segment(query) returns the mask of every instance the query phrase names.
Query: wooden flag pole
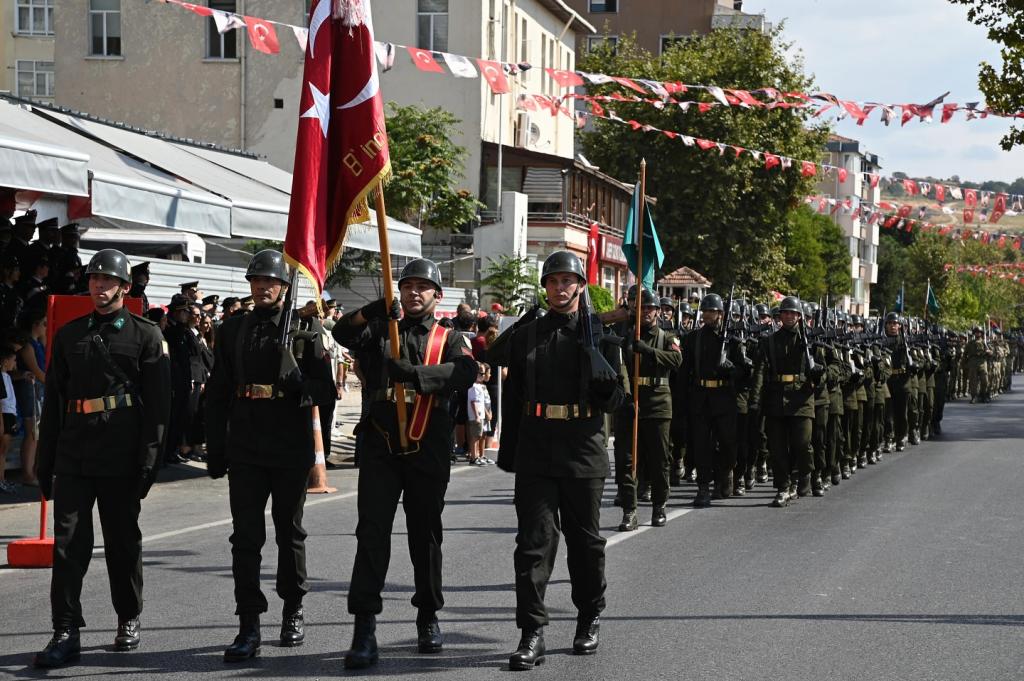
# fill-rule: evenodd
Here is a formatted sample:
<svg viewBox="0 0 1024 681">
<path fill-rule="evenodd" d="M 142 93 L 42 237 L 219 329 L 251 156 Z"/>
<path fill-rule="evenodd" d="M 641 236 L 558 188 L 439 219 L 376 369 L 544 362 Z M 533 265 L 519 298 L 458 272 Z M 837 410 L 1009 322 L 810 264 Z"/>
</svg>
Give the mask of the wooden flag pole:
<svg viewBox="0 0 1024 681">
<path fill-rule="evenodd" d="M 390 253 L 387 229 L 387 220 L 382 185 L 376 192 L 376 207 L 385 304 L 388 310 L 392 308 L 394 295 Z M 400 443 L 403 450 L 408 449 L 407 422 L 408 418 L 404 384 L 396 382 L 394 387 Z M 400 358 L 400 351 L 398 331 L 398 321 L 389 318 L 388 327 L 391 357 L 396 360 Z"/>
<path fill-rule="evenodd" d="M 643 266 L 643 252 L 646 211 L 645 197 L 646 193 L 646 160 L 642 158 L 640 168 L 640 205 L 638 211 L 634 216 L 634 227 L 638 245 L 637 252 L 637 278 L 635 302 L 636 310 L 635 319 L 634 342 L 640 341 L 640 330 L 642 314 Z M 632 473 L 634 484 L 638 484 L 637 476 L 638 458 L 639 387 L 640 355 L 634 348 L 633 357 L 634 362 L 632 386 L 633 396 L 633 413 L 631 459 Z"/>
</svg>

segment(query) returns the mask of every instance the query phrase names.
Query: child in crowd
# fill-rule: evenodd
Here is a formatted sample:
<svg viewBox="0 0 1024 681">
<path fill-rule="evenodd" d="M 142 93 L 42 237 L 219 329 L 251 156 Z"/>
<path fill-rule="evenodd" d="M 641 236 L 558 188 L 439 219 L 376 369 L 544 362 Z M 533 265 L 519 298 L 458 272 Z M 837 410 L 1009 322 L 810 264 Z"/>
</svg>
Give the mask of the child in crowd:
<svg viewBox="0 0 1024 681">
<path fill-rule="evenodd" d="M 490 399 L 486 385 L 489 378 L 490 370 L 489 366 L 485 364 L 480 364 L 476 382 L 469 389 L 467 395 L 467 436 L 469 444 L 467 459 L 471 465 L 481 466 L 495 463 L 484 457 L 486 439 L 483 434 L 489 429 L 489 423 L 492 417 Z"/>
<path fill-rule="evenodd" d="M 16 351 L 12 346 L 0 346 L 0 378 L 3 388 L 0 399 L 0 493 L 13 493 L 17 487 L 5 479 L 6 457 L 17 425 L 16 410 L 16 399 L 13 384 L 10 373 L 16 369 Z"/>
</svg>

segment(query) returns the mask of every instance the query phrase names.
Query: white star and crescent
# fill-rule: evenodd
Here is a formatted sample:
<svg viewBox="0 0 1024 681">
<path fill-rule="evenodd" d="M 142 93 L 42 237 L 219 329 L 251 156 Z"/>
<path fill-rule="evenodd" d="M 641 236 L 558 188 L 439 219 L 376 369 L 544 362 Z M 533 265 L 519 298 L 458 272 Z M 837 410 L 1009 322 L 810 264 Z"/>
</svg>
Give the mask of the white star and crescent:
<svg viewBox="0 0 1024 681">
<path fill-rule="evenodd" d="M 313 105 L 307 110 L 301 114 L 301 118 L 316 118 L 319 122 L 322 133 L 325 138 L 327 137 L 330 121 L 330 99 L 329 95 L 322 92 L 312 83 L 308 83 L 313 100 Z"/>
</svg>

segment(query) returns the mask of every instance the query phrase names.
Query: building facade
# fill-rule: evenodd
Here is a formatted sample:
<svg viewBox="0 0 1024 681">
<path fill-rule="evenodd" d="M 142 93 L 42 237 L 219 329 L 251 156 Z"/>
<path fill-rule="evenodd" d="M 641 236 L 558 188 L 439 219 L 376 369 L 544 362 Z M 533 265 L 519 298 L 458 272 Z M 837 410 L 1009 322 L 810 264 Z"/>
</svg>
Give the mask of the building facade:
<svg viewBox="0 0 1024 681">
<path fill-rule="evenodd" d="M 878 156 L 863 149 L 859 141 L 836 135 L 831 135 L 826 147 L 827 151 L 821 162 L 847 170 L 846 181 L 840 181 L 838 172 L 831 173 L 832 177 L 825 177 L 819 182 L 818 190 L 822 195 L 836 200 L 838 207 L 832 214 L 832 218 L 841 229 L 847 242 L 851 258 L 850 273 L 852 283 L 851 294 L 840 301 L 841 306 L 850 312 L 864 315 L 868 314 L 871 307 L 871 285 L 877 283 L 878 271 L 879 223 L 868 224 L 867 213 L 862 214 L 856 209 L 861 203 L 876 205 L 880 202 L 880 187 L 872 187 L 865 177 L 865 173 L 877 173 L 881 167 Z M 850 209 L 842 208 L 843 202 L 850 200 Z"/>
<path fill-rule="evenodd" d="M 53 102 L 55 87 L 54 53 L 55 49 L 55 10 L 56 0 L 1 0 L 0 5 L 0 55 L 3 61 L 4 71 L 0 88 L 18 96 L 44 102 Z"/>
<path fill-rule="evenodd" d="M 586 37 L 588 47 L 605 40 L 616 42 L 623 36 L 635 32 L 638 45 L 653 55 L 660 55 L 676 40 L 685 39 L 695 34 L 706 34 L 716 28 L 740 28 L 762 31 L 770 28 L 762 15 L 745 14 L 742 10 L 744 0 L 565 0 L 598 29 Z"/>
</svg>

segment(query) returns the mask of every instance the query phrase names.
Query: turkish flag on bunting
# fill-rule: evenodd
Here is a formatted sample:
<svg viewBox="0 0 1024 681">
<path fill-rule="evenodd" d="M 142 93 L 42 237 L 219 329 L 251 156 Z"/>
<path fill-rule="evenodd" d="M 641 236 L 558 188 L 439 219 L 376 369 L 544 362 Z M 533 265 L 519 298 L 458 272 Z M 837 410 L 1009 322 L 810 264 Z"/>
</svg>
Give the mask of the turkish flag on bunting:
<svg viewBox="0 0 1024 681">
<path fill-rule="evenodd" d="M 493 94 L 504 94 L 510 92 L 509 82 L 504 72 L 503 67 L 500 62 L 477 59 L 477 63 L 481 73 L 487 81 Z"/>
<path fill-rule="evenodd" d="M 643 88 L 633 81 L 627 78 L 621 77 L 616 77 L 612 76 L 611 80 L 621 85 L 643 94 L 646 94 L 646 92 Z"/>
<path fill-rule="evenodd" d="M 902 182 L 904 189 L 908 195 L 913 195 L 917 194 L 919 190 L 917 183 L 912 180 L 908 179 L 904 179 Z"/>
<path fill-rule="evenodd" d="M 989 220 L 990 223 L 997 223 L 1000 218 L 1006 213 L 1006 203 L 1007 195 L 1004 193 L 998 193 L 995 198 L 993 208 Z"/>
<path fill-rule="evenodd" d="M 1016 237 L 1013 242 L 1012 248 L 1015 250 L 1020 250 L 1021 248 L 1021 241 L 1022 243 L 1021 237 Z"/>
<path fill-rule="evenodd" d="M 899 208 L 897 212 L 897 216 L 902 219 L 908 218 L 912 210 L 912 206 L 908 204 L 904 204 Z"/>
<path fill-rule="evenodd" d="M 958 107 L 957 103 L 949 103 L 943 105 L 941 117 L 941 123 L 944 124 L 949 122 L 952 118 Z"/>
<path fill-rule="evenodd" d="M 817 169 L 816 165 L 812 162 L 808 161 L 801 161 L 801 175 L 804 177 L 813 177 L 817 174 Z"/>
<path fill-rule="evenodd" d="M 977 204 L 977 194 L 975 189 L 964 189 L 964 200 L 963 221 L 966 223 L 971 223 L 974 219 L 974 210 Z"/>
<path fill-rule="evenodd" d="M 415 65 L 422 71 L 436 73 L 444 73 L 443 69 L 430 51 L 414 47 L 406 47 Z"/>
<path fill-rule="evenodd" d="M 244 19 L 246 25 L 250 43 L 255 50 L 268 54 L 276 54 L 280 53 L 280 45 L 273 25 L 265 20 L 257 17 L 245 16 Z"/>
<path fill-rule="evenodd" d="M 779 165 L 780 164 L 780 160 L 778 156 L 770 153 L 765 152 L 764 156 L 765 158 L 765 169 L 769 170 Z"/>
<path fill-rule="evenodd" d="M 717 146 L 716 143 L 702 138 L 697 138 L 696 141 L 697 146 L 704 150 L 708 150 Z"/>
<path fill-rule="evenodd" d="M 879 183 L 880 175 L 876 174 L 869 174 L 870 188 L 877 188 Z"/>
<path fill-rule="evenodd" d="M 942 203 L 945 198 L 945 186 L 940 184 L 935 184 L 935 198 L 937 202 Z"/>
<path fill-rule="evenodd" d="M 997 247 L 1001 248 L 1005 247 L 1006 243 L 1006 234 L 1001 234 L 997 242 Z"/>
<path fill-rule="evenodd" d="M 350 0 L 340 18 L 332 18 L 332 0 L 314 0 L 310 14 L 310 33 L 305 58 L 289 218 L 284 250 L 286 260 L 309 279 L 319 301 L 324 282 L 340 260 L 348 225 L 369 222 L 368 195 L 381 189 L 391 170 L 383 105 L 375 55 L 370 0 Z"/>
<path fill-rule="evenodd" d="M 213 10 L 208 7 L 187 2 L 183 2 L 179 3 L 175 3 L 201 16 L 206 16 L 208 17 L 213 15 Z"/>
<path fill-rule="evenodd" d="M 844 168 L 838 168 L 838 180 L 842 183 L 846 181 L 848 175 L 848 171 Z"/>
<path fill-rule="evenodd" d="M 588 241 L 587 264 L 587 276 L 588 284 L 597 285 L 599 282 L 599 262 L 600 230 L 599 225 L 596 221 L 591 223 L 589 230 Z"/>
<path fill-rule="evenodd" d="M 584 85 L 584 79 L 579 75 L 572 71 L 549 68 L 545 68 L 548 74 L 560 87 L 567 88 Z"/>
</svg>

